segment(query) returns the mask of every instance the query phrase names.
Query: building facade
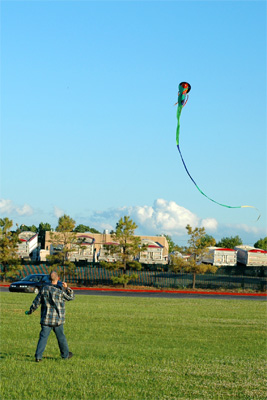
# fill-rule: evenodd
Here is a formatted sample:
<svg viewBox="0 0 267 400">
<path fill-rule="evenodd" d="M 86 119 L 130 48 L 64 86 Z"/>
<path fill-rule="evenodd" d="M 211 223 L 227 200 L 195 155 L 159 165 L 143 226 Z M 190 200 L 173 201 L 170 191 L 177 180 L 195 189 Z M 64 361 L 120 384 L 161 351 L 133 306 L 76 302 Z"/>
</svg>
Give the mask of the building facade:
<svg viewBox="0 0 267 400">
<path fill-rule="evenodd" d="M 70 261 L 82 261 L 95 262 L 100 261 L 99 256 L 99 255 L 103 255 L 100 257 L 103 261 L 105 259 L 104 254 L 106 254 L 105 246 L 114 242 L 113 236 L 106 231 L 102 234 L 98 234 L 89 232 L 76 234 L 77 241 L 80 244 L 73 243 L 70 247 Z M 149 243 L 149 245 L 146 252 L 142 252 L 139 256 L 140 262 L 155 263 L 161 263 L 168 259 L 168 243 L 165 236 L 137 236 L 140 237 L 142 243 Z M 45 238 L 45 250 L 52 254 L 54 253 L 54 249 L 59 245 L 53 237 L 54 232 L 47 231 Z"/>
</svg>

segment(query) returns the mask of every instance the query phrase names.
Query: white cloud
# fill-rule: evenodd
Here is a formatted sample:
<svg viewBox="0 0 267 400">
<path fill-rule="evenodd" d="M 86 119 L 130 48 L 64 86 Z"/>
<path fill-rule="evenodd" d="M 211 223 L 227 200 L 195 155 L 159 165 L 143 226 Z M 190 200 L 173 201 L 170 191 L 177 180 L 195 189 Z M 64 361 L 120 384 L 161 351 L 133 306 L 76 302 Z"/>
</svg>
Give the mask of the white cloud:
<svg viewBox="0 0 267 400">
<path fill-rule="evenodd" d="M 173 201 L 169 201 L 162 199 L 157 199 L 152 206 L 147 205 L 141 206 L 124 207 L 108 210 L 103 212 L 99 211 L 95 212 L 92 217 L 92 222 L 99 226 L 108 228 L 112 222 L 114 223 L 113 227 L 114 229 L 117 221 L 123 216 L 128 215 L 135 221 L 138 226 L 138 232 L 141 234 L 153 235 L 158 234 L 167 234 L 177 236 L 181 236 L 186 233 L 185 228 L 188 223 L 191 227 L 203 226 L 210 231 L 216 231 L 218 223 L 214 218 L 209 218 L 202 220 L 195 214 Z"/>
<path fill-rule="evenodd" d="M 205 228 L 205 230 L 206 230 L 213 231 L 211 232 L 217 231 L 218 225 L 218 221 L 213 218 L 206 218 L 201 221 L 201 226 Z"/>
<path fill-rule="evenodd" d="M 101 223 L 98 225 L 98 229 L 100 232 L 106 230 L 110 231 L 114 229 L 114 227 L 108 223 Z"/>
<path fill-rule="evenodd" d="M 3 214 L 9 214 L 13 211 L 14 207 L 11 200 L 5 199 L 0 199 L 0 213 Z"/>
<path fill-rule="evenodd" d="M 33 210 L 32 207 L 26 204 L 25 205 L 19 208 L 20 207 L 16 207 L 16 211 L 20 216 L 25 215 L 31 215 L 33 214 Z"/>
<path fill-rule="evenodd" d="M 238 224 L 234 225 L 226 225 L 228 226 L 235 230 L 235 231 L 239 230 L 243 231 L 247 233 L 251 233 L 260 235 L 265 233 L 266 235 L 266 229 L 264 229 L 257 227 L 253 226 L 249 226 L 245 224 Z"/>
<path fill-rule="evenodd" d="M 30 205 L 26 204 L 25 204 L 22 206 L 21 207 L 16 205 L 11 201 L 13 200 L 5 199 L 0 199 L 0 213 L 3 214 L 13 214 L 21 216 L 27 215 L 26 216 L 32 215 L 34 212 L 33 208 Z"/>
<path fill-rule="evenodd" d="M 54 216 L 58 218 L 59 218 L 64 215 L 64 211 L 58 207 L 56 206 L 54 206 Z"/>
<path fill-rule="evenodd" d="M 173 201 L 169 201 L 162 199 L 157 199 L 152 206 L 136 206 L 132 208 L 130 214 L 136 222 L 140 227 L 146 230 L 152 230 L 156 233 L 162 233 L 179 235 L 180 234 L 184 234 L 185 227 L 188 223 L 192 226 L 196 226 L 199 222 L 199 218 L 194 214 L 190 211 L 179 205 Z"/>
</svg>

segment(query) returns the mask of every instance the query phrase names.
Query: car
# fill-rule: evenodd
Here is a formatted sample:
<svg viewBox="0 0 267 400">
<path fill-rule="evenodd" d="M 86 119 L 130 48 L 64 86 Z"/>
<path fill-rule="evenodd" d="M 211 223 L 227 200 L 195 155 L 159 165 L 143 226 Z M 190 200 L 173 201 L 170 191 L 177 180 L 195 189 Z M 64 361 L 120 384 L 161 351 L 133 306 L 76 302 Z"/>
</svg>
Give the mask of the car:
<svg viewBox="0 0 267 400">
<path fill-rule="evenodd" d="M 38 293 L 42 287 L 48 284 L 52 284 L 48 274 L 31 274 L 20 280 L 12 283 L 9 287 L 9 291 L 12 292 L 18 292 L 33 293 L 38 294 Z M 59 281 L 57 286 L 62 289 L 62 283 Z"/>
</svg>

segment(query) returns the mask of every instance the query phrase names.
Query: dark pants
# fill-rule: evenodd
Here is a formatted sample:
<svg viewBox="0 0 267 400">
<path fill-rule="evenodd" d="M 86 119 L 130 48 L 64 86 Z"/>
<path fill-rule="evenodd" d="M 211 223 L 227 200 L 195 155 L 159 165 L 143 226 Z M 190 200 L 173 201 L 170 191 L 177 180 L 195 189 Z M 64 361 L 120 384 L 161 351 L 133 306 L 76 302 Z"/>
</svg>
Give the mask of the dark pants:
<svg viewBox="0 0 267 400">
<path fill-rule="evenodd" d="M 36 359 L 42 359 L 42 356 L 46 346 L 49 335 L 52 329 L 55 332 L 57 339 L 62 359 L 63 358 L 68 358 L 69 352 L 69 350 L 67 340 L 64 333 L 64 327 L 62 323 L 61 325 L 52 327 L 54 326 L 41 325 L 41 329 L 36 351 L 35 356 Z"/>
</svg>

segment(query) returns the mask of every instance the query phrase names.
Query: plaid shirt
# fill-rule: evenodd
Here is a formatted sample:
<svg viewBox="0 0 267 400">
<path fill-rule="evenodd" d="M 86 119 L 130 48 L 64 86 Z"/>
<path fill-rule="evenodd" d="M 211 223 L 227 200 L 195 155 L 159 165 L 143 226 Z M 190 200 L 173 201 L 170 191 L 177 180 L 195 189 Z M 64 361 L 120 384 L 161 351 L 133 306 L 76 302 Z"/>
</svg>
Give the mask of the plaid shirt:
<svg viewBox="0 0 267 400">
<path fill-rule="evenodd" d="M 68 288 L 65 290 L 57 287 L 53 285 L 47 285 L 42 288 L 34 300 L 30 308 L 29 312 L 30 314 L 36 310 L 41 303 L 41 325 L 57 326 L 63 324 L 65 321 L 65 300 L 69 301 L 74 299 L 74 293 L 72 289 Z"/>
</svg>

